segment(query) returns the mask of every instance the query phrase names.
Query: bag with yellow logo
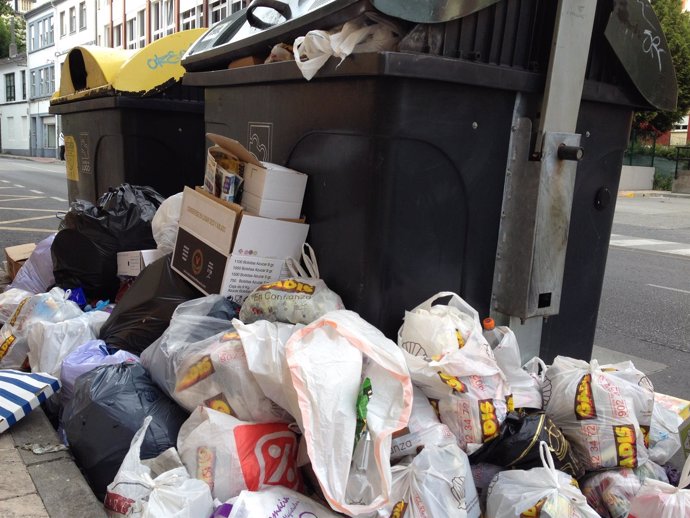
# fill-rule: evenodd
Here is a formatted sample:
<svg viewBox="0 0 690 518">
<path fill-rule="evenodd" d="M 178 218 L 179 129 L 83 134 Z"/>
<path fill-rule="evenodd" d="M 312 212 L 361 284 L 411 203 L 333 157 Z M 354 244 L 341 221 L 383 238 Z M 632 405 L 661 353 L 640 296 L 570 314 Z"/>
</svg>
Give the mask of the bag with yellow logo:
<svg viewBox="0 0 690 518">
<path fill-rule="evenodd" d="M 390 453 L 392 435 L 407 425 L 412 405 L 412 386 L 401 350 L 377 329 L 353 312 L 341 310 L 331 312 L 309 325 L 294 332 L 286 344 L 285 350 L 293 387 L 297 392 L 301 427 L 304 433 L 304 441 L 312 467 L 327 501 L 334 510 L 352 516 L 369 515 L 387 504 L 391 489 Z M 364 412 L 358 412 L 358 401 L 368 378 L 369 384 Z M 364 424 L 360 438 L 355 449 L 355 441 L 358 424 Z M 358 484 L 365 480 L 366 486 Z"/>
<path fill-rule="evenodd" d="M 690 514 L 690 457 L 685 461 L 678 487 L 659 481 L 648 478 L 644 481 L 639 492 L 632 500 L 630 510 L 629 518 L 687 518 Z"/>
<path fill-rule="evenodd" d="M 477 312 L 455 293 L 441 292 L 426 301 L 410 312 L 406 312 L 404 323 L 398 334 L 398 344 L 402 350 L 413 381 L 431 401 L 437 401 L 441 420 L 456 436 L 461 447 L 471 453 L 483 444 L 498 436 L 500 425 L 503 421 L 510 406 L 510 387 L 498 365 L 491 349 L 484 337 Z M 449 299 L 446 304 L 434 304 L 440 299 Z"/>
<path fill-rule="evenodd" d="M 488 489 L 486 518 L 599 518 L 598 514 L 589 506 L 586 499 L 577 487 L 577 482 L 569 475 L 556 469 L 548 446 L 543 440 L 540 444 L 540 453 L 543 467 L 539 467 L 528 470 L 508 470 L 500 472 L 494 479 Z"/>
<path fill-rule="evenodd" d="M 150 370 L 152 378 L 174 399 L 190 412 L 201 405 L 235 416 L 241 420 L 257 422 L 292 422 L 289 415 L 266 397 L 249 370 L 242 344 L 230 321 L 223 317 L 230 316 L 232 311 L 231 302 L 219 295 L 212 295 L 181 304 L 174 313 L 169 327 L 160 338 L 143 352 L 141 358 L 142 364 Z"/>
<path fill-rule="evenodd" d="M 392 468 L 392 488 L 390 502 L 379 513 L 379 518 L 418 518 L 451 516 L 455 518 L 479 518 L 481 514 L 479 501 L 467 455 L 455 444 L 447 444 L 442 446 L 427 446 L 408 463 L 400 463 Z"/>
<path fill-rule="evenodd" d="M 562 431 L 583 463 L 586 470 L 595 470 L 603 468 L 624 467 L 633 469 L 645 462 L 649 456 L 647 450 L 653 408 L 654 396 L 653 388 L 649 379 L 629 362 L 600 366 L 595 359 L 590 362 L 558 356 L 547 370 L 543 390 L 545 411 Z"/>
<path fill-rule="evenodd" d="M 295 277 L 261 285 L 250 294 L 242 305 L 239 319 L 248 324 L 260 320 L 298 324 L 309 324 L 330 311 L 344 309 L 342 301 L 338 295 L 329 289 L 323 280 L 300 277 Z"/>
</svg>

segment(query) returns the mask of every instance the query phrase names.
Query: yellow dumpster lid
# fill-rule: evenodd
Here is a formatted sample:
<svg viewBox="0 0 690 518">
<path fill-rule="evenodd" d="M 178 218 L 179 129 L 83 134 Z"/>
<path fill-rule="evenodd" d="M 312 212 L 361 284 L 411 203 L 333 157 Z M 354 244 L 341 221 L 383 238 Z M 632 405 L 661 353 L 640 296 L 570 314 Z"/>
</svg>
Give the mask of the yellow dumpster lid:
<svg viewBox="0 0 690 518">
<path fill-rule="evenodd" d="M 138 50 L 120 49 L 87 45 L 75 47 L 69 51 L 61 69 L 60 87 L 51 100 L 51 104 L 113 91 L 143 95 L 164 89 L 180 80 L 186 69 L 180 65 L 181 56 L 207 29 L 193 29 L 168 35 Z"/>
</svg>

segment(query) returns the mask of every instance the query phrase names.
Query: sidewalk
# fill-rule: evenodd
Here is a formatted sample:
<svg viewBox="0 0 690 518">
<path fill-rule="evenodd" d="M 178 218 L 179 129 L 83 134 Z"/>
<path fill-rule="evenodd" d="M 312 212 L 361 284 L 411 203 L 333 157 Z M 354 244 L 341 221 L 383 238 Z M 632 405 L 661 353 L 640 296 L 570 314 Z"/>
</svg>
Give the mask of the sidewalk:
<svg viewBox="0 0 690 518">
<path fill-rule="evenodd" d="M 106 516 L 101 503 L 97 500 L 68 451 L 63 451 L 38 455 L 21 447 L 27 444 L 54 445 L 60 444 L 59 438 L 40 406 L 7 431 L 0 435 L 0 464 L 3 468 L 3 475 L 0 479 L 0 515 L 4 518 L 100 518 Z"/>
<path fill-rule="evenodd" d="M 45 157 L 38 157 L 17 155 L 13 155 L 4 153 L 0 153 L 0 158 L 25 160 L 30 161 L 42 163 L 63 163 L 65 162 L 58 159 L 59 158 Z"/>
<path fill-rule="evenodd" d="M 675 193 L 670 191 L 652 190 L 639 190 L 637 191 L 619 191 L 618 194 L 619 197 L 626 197 L 630 198 L 637 197 L 649 197 L 654 198 L 665 197 L 690 198 L 690 194 L 682 193 Z"/>
</svg>

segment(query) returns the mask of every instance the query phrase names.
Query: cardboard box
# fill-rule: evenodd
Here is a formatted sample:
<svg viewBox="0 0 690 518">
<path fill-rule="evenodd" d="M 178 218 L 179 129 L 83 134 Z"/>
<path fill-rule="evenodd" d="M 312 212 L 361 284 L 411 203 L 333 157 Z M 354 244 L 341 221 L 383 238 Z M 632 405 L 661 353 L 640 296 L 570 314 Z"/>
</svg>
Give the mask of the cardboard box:
<svg viewBox="0 0 690 518">
<path fill-rule="evenodd" d="M 247 214 L 238 205 L 228 203 L 211 196 L 200 189 L 185 188 L 179 227 L 172 263 L 172 268 L 205 294 L 221 293 L 240 303 L 259 285 L 277 280 L 284 275 L 285 261 L 287 257 L 299 258 L 309 226 L 300 222 L 276 220 Z"/>
<path fill-rule="evenodd" d="M 210 193 L 223 200 L 233 202 L 239 197 L 239 190 L 243 182 L 242 175 L 243 165 L 234 154 L 218 145 L 214 145 L 207 150 L 206 167 L 204 178 L 204 188 Z"/>
<path fill-rule="evenodd" d="M 159 249 L 150 249 L 148 250 L 130 251 L 117 253 L 117 275 L 136 277 L 146 266 L 164 255 Z"/>
<path fill-rule="evenodd" d="M 20 268 L 33 252 L 36 247 L 36 243 L 28 243 L 30 244 L 25 244 L 8 247 L 5 248 L 5 253 L 7 264 L 7 272 L 12 280 L 15 278 Z"/>
<path fill-rule="evenodd" d="M 211 149 L 222 149 L 231 156 L 235 156 L 241 163 L 241 174 L 243 178 L 243 193 L 241 203 L 244 208 L 253 214 L 266 217 L 291 219 L 300 217 L 303 200 L 308 176 L 303 173 L 275 164 L 261 162 L 237 141 L 216 134 L 208 133 L 207 137 L 216 145 Z"/>
</svg>

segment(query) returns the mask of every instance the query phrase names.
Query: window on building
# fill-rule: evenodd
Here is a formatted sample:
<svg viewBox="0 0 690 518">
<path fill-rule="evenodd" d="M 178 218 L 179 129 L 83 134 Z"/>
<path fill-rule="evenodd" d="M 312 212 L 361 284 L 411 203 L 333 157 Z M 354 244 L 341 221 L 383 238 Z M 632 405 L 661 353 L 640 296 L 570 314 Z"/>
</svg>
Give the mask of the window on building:
<svg viewBox="0 0 690 518">
<path fill-rule="evenodd" d="M 66 23 L 65 14 L 66 14 L 64 11 L 60 13 L 60 37 L 64 37 L 66 33 Z"/>
<path fill-rule="evenodd" d="M 30 72 L 30 94 L 31 98 L 33 98 L 37 97 L 37 70 L 36 72 L 35 70 Z"/>
<path fill-rule="evenodd" d="M 104 33 L 105 46 L 107 47 L 111 47 L 112 45 L 111 37 L 110 32 L 110 25 L 108 24 L 104 26 L 104 30 L 103 35 Z"/>
<path fill-rule="evenodd" d="M 44 20 L 39 20 L 36 25 L 37 29 L 38 39 L 38 43 L 37 48 L 42 48 L 46 46 L 45 39 L 44 24 Z"/>
<path fill-rule="evenodd" d="M 210 17 L 211 24 L 214 24 L 218 22 L 227 17 L 228 13 L 228 0 L 217 0 L 210 5 L 211 16 Z"/>
<path fill-rule="evenodd" d="M 245 2 L 242 0 L 233 0 L 231 6 L 231 13 L 234 13 L 240 10 L 244 7 Z"/>
<path fill-rule="evenodd" d="M 22 100 L 26 100 L 26 72 L 22 70 L 21 73 L 22 93 Z"/>
<path fill-rule="evenodd" d="M 180 20 L 181 29 L 186 30 L 193 29 L 197 27 L 196 22 L 196 7 L 188 10 L 181 13 Z"/>
<path fill-rule="evenodd" d="M 57 138 L 56 127 L 54 122 L 49 123 L 43 123 L 43 147 L 49 149 L 54 149 L 56 146 Z"/>
<path fill-rule="evenodd" d="M 6 97 L 5 98 L 6 102 L 15 101 L 15 76 L 14 72 L 9 74 L 5 74 Z"/>
<path fill-rule="evenodd" d="M 114 27 L 113 34 L 113 48 L 118 48 L 122 46 L 122 24 L 119 24 Z"/>
<path fill-rule="evenodd" d="M 72 6 L 69 10 L 69 32 L 72 33 L 76 32 L 76 8 Z"/>
<path fill-rule="evenodd" d="M 166 34 L 171 34 L 175 32 L 174 13 L 174 4 L 173 0 L 164 0 L 165 12 L 165 26 Z"/>
<path fill-rule="evenodd" d="M 33 23 L 29 25 L 29 43 L 30 51 L 37 50 L 38 46 L 36 39 L 36 25 L 37 24 Z"/>
<path fill-rule="evenodd" d="M 152 40 L 156 40 L 163 36 L 162 21 L 162 16 L 161 1 L 158 1 L 151 4 L 151 13 L 152 35 Z"/>
<path fill-rule="evenodd" d="M 30 93 L 32 98 L 38 98 L 50 96 L 55 92 L 55 72 L 53 64 L 36 69 L 30 71 Z"/>
<path fill-rule="evenodd" d="M 83 1 L 79 4 L 79 27 L 80 31 L 86 29 L 86 24 L 87 24 L 86 20 L 87 16 L 86 7 L 86 3 L 87 2 Z"/>
<path fill-rule="evenodd" d="M 53 45 L 54 43 L 54 22 L 52 14 L 48 19 L 47 19 L 45 28 L 46 30 L 47 35 L 46 40 L 46 45 Z"/>
<path fill-rule="evenodd" d="M 136 49 L 137 47 L 136 21 L 135 17 L 127 21 L 127 48 L 132 49 Z"/>
<path fill-rule="evenodd" d="M 142 10 L 137 13 L 138 38 L 138 44 L 139 48 L 143 48 L 146 44 L 146 38 L 145 40 L 146 31 L 145 14 L 145 10 Z"/>
</svg>

